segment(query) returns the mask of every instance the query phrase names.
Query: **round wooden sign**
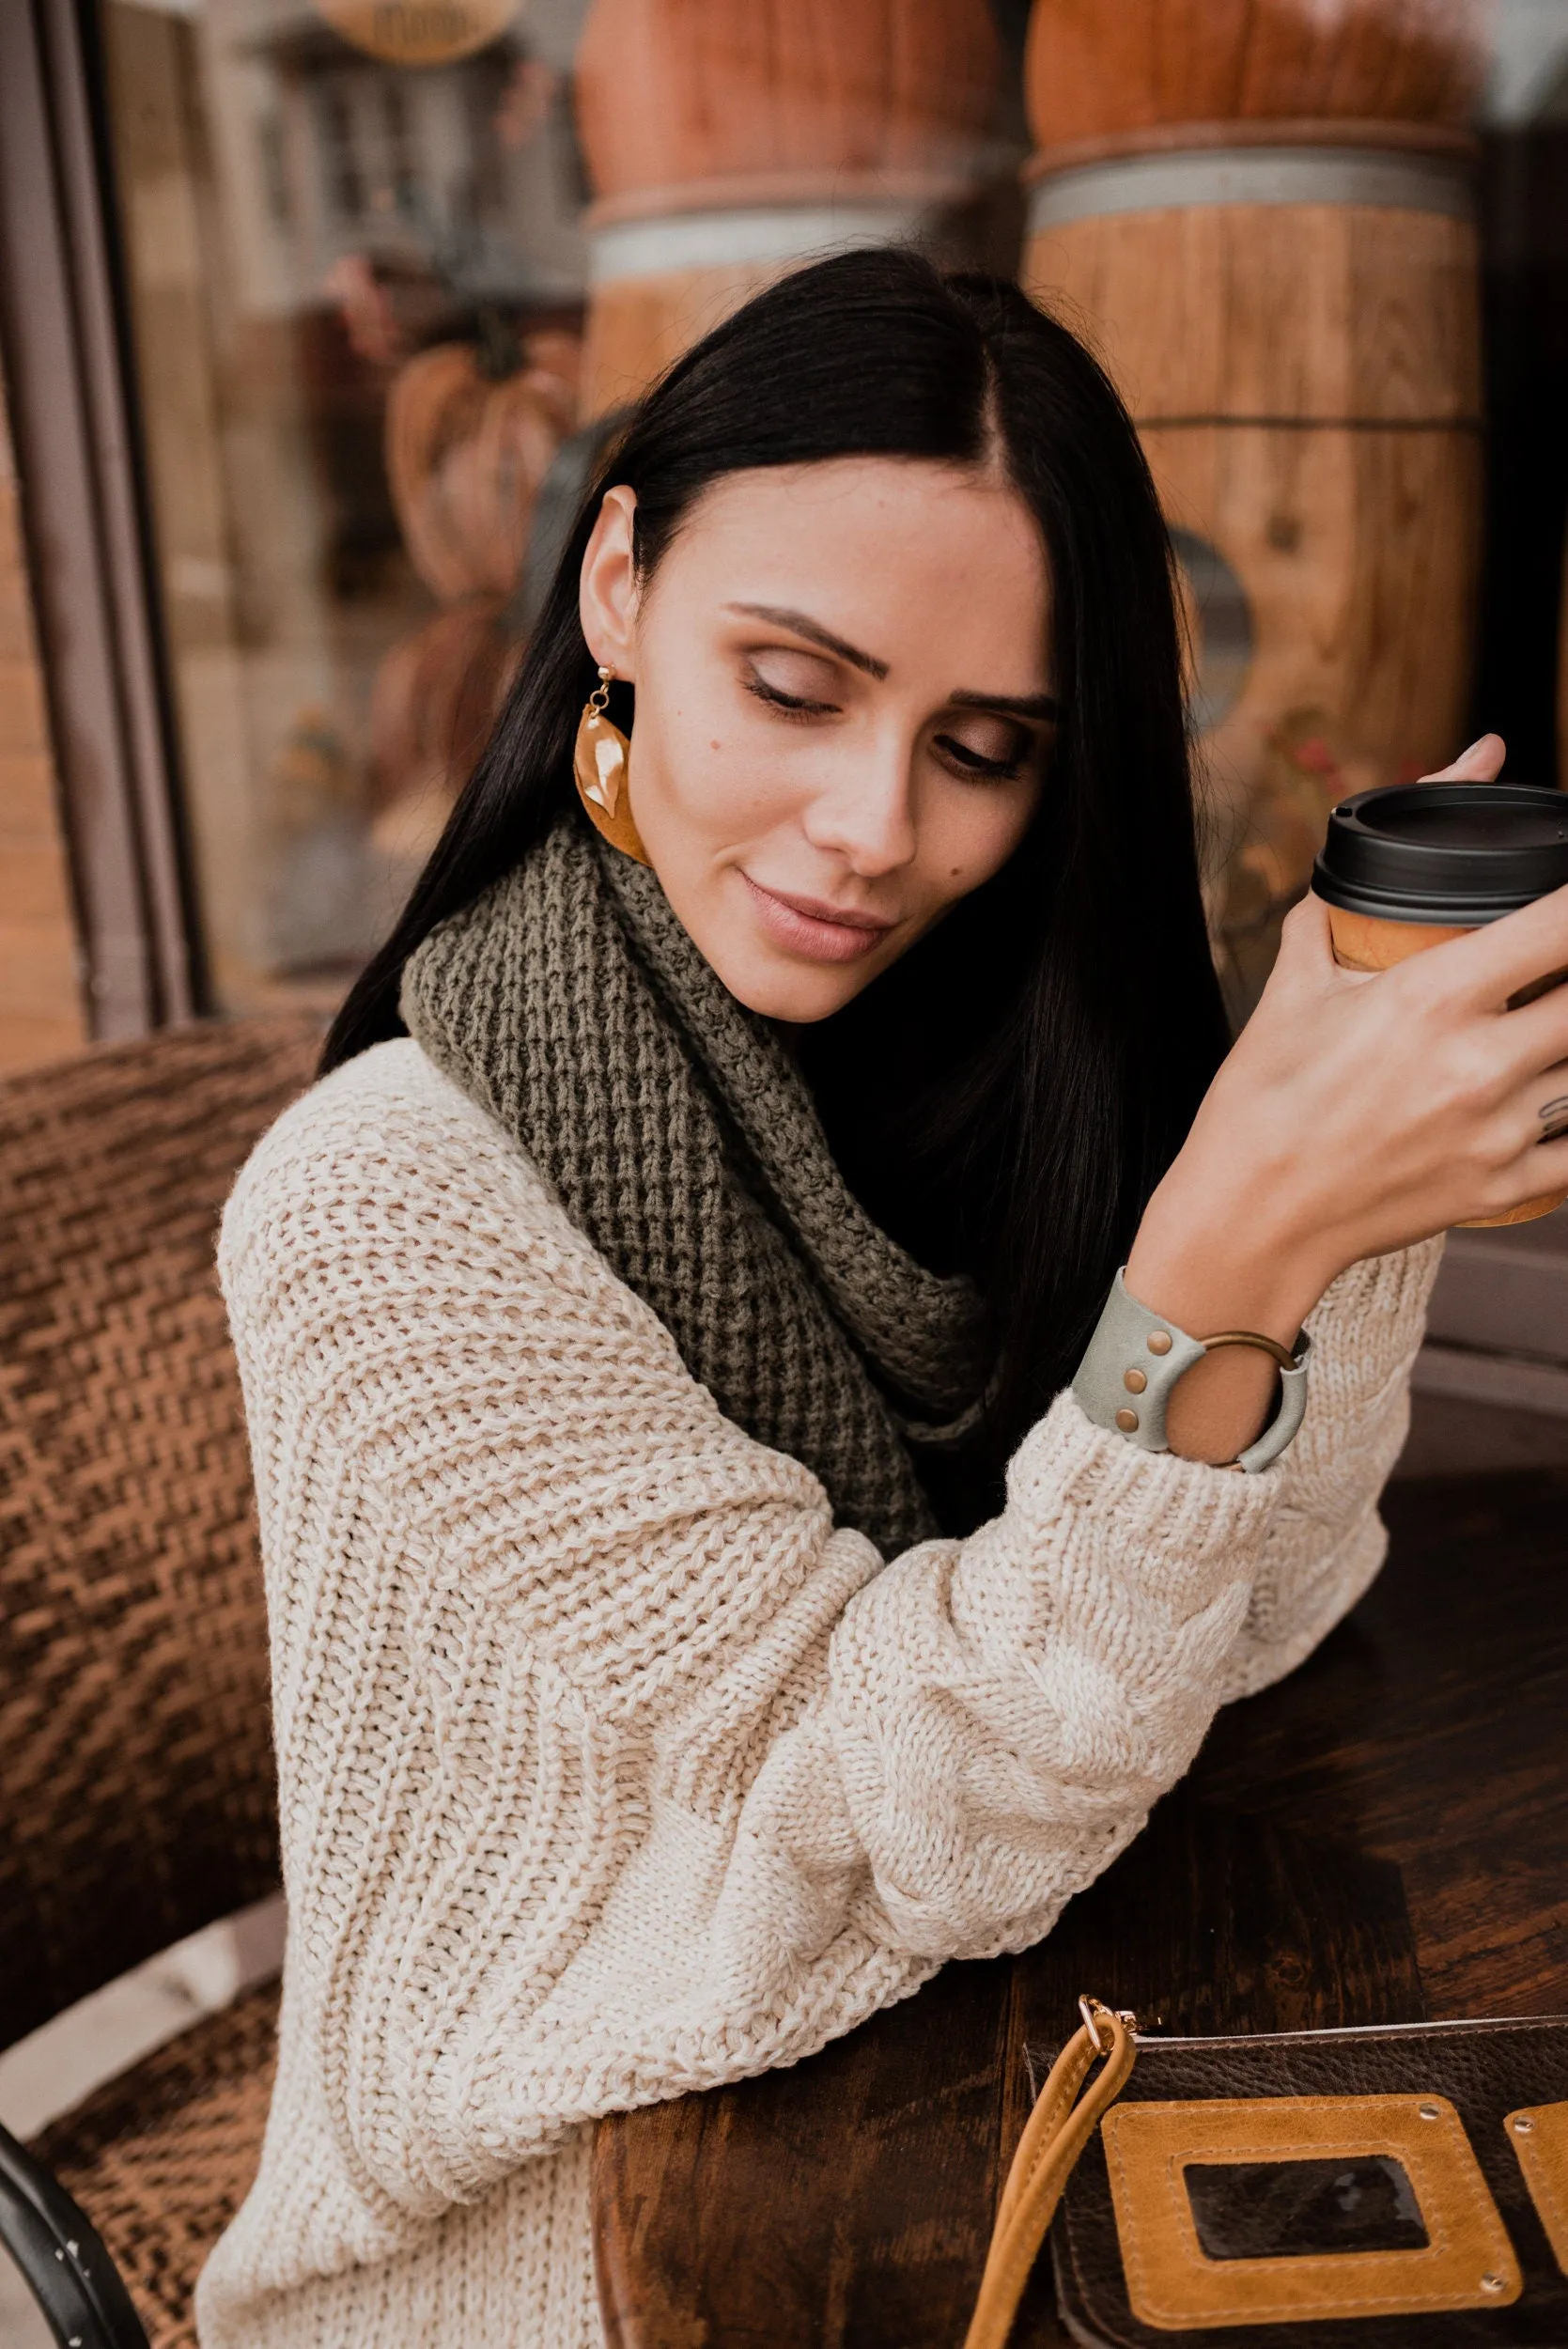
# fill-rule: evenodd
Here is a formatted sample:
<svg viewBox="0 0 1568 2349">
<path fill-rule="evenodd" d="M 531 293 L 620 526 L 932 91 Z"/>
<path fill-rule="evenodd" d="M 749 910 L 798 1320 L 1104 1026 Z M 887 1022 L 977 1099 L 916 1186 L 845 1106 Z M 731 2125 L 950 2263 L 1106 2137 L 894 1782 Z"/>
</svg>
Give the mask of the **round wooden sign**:
<svg viewBox="0 0 1568 2349">
<path fill-rule="evenodd" d="M 483 48 L 504 32 L 516 13 L 517 0 L 315 0 L 319 14 L 354 46 L 383 61 L 406 67 L 429 67 L 459 59 Z"/>
</svg>

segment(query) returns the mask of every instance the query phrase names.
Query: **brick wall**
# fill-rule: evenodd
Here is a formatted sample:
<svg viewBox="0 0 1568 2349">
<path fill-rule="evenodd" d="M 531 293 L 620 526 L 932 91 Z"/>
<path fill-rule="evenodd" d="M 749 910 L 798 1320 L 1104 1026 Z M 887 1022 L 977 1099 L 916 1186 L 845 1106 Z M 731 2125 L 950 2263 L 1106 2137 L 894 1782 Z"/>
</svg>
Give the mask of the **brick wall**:
<svg viewBox="0 0 1568 2349">
<path fill-rule="evenodd" d="M 65 846 L 60 823 L 20 523 L 18 490 L 0 379 L 0 1071 L 23 1067 L 70 1052 L 83 1044 L 85 1034 Z"/>
</svg>

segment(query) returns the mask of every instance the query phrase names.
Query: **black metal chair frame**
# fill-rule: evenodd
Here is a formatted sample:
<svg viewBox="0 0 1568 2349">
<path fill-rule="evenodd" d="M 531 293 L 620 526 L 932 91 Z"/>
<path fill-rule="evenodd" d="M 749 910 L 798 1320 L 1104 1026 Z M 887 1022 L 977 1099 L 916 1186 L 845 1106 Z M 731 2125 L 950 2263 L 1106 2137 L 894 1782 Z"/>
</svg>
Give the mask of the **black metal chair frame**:
<svg viewBox="0 0 1568 2349">
<path fill-rule="evenodd" d="M 114 2260 L 81 2208 L 42 2164 L 0 2125 L 0 2239 L 30 2289 L 60 2349 L 149 2349 L 147 2334 Z"/>
</svg>

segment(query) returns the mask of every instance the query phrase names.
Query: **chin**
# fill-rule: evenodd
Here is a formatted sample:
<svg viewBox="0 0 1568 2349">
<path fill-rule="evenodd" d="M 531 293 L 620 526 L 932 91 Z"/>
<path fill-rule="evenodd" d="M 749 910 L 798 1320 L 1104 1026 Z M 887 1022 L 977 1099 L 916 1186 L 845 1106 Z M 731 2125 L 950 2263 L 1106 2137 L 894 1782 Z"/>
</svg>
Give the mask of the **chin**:
<svg viewBox="0 0 1568 2349">
<path fill-rule="evenodd" d="M 802 968 L 798 966 L 761 968 L 750 957 L 740 967 L 729 967 L 716 957 L 713 967 L 729 992 L 750 1010 L 763 1018 L 797 1025 L 815 1024 L 839 1011 L 869 984 L 873 972 Z"/>
</svg>

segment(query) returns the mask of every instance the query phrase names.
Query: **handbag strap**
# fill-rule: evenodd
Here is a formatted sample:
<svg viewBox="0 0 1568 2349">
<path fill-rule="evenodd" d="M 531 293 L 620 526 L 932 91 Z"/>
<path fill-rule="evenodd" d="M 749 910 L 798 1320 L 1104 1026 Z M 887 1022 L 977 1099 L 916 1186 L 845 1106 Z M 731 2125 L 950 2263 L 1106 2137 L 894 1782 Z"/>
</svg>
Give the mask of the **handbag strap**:
<svg viewBox="0 0 1568 2349">
<path fill-rule="evenodd" d="M 1079 2001 L 1084 2023 L 1060 2053 L 1023 2130 L 1002 2190 L 986 2267 L 963 2349 L 1004 2349 L 1024 2286 L 1076 2162 L 1098 2123 L 1129 2077 L 1136 2057 L 1136 2018 L 1086 1997 Z M 1084 2085 L 1094 2064 L 1103 2059 L 1103 2069 L 1089 2086 Z"/>
</svg>

